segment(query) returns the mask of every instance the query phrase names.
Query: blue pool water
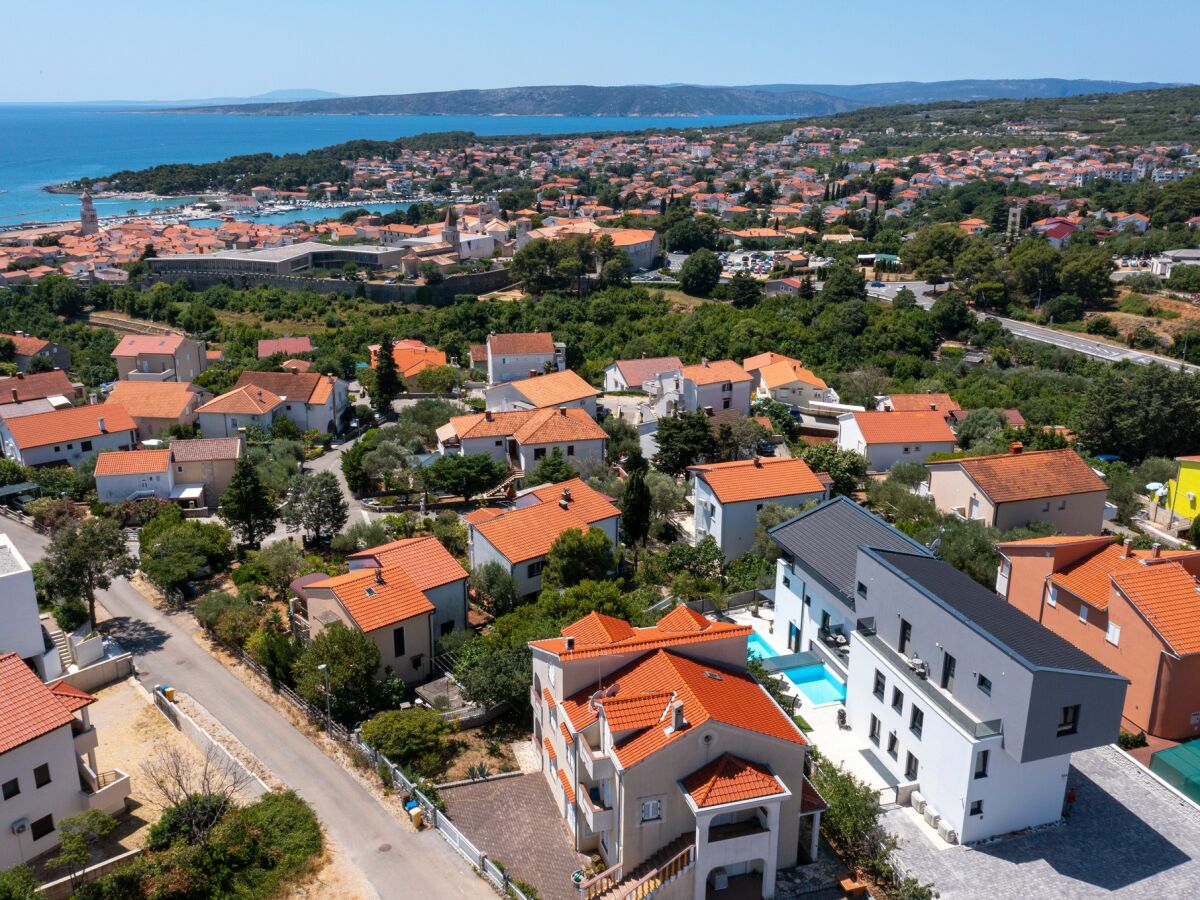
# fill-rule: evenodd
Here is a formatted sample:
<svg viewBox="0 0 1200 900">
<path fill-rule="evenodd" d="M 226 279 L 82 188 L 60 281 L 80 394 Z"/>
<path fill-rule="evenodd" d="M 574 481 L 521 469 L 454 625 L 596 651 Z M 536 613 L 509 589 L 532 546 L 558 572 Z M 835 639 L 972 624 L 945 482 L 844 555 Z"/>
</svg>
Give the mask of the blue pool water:
<svg viewBox="0 0 1200 900">
<path fill-rule="evenodd" d="M 846 695 L 846 685 L 823 665 L 819 664 L 783 669 L 782 673 L 801 695 L 813 706 L 836 702 L 844 702 Z M 771 658 L 779 655 L 767 641 L 756 632 L 752 632 L 748 639 L 748 649 L 751 654 L 761 659 Z"/>
</svg>

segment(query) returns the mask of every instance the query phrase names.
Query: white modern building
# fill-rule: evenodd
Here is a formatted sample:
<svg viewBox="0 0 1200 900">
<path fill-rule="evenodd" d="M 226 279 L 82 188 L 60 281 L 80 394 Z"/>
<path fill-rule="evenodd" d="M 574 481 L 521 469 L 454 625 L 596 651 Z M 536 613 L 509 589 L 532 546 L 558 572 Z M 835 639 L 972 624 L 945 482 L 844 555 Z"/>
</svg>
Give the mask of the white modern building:
<svg viewBox="0 0 1200 900">
<path fill-rule="evenodd" d="M 485 390 L 486 409 L 495 412 L 541 409 L 554 407 L 583 409 L 594 419 L 597 413 L 597 398 L 600 392 L 572 370 L 564 370 L 546 374 L 536 374 L 518 381 L 512 381 L 491 386 Z"/>
<path fill-rule="evenodd" d="M 32 571 L 7 534 L 0 533 L 0 653 L 14 653 L 44 681 L 56 678 L 62 673 L 61 661 L 57 650 L 41 625 Z"/>
<path fill-rule="evenodd" d="M 688 413 L 708 409 L 715 410 L 732 409 L 749 416 L 754 385 L 754 378 L 733 360 L 710 361 L 705 359 L 698 365 L 686 366 L 659 374 L 647 404 L 654 417 L 661 418 L 680 413 Z"/>
<path fill-rule="evenodd" d="M 522 379 L 552 371 L 566 370 L 566 344 L 561 342 L 555 342 L 550 332 L 533 332 L 531 333 L 490 334 L 486 342 L 486 366 L 489 384 L 494 385 Z"/>
<path fill-rule="evenodd" d="M 884 472 L 901 462 L 924 463 L 932 453 L 951 453 L 955 448 L 955 436 L 943 413 L 934 411 L 908 412 L 884 411 L 846 412 L 838 417 L 838 445 L 840 449 L 853 451 L 866 456 L 870 472 Z"/>
</svg>

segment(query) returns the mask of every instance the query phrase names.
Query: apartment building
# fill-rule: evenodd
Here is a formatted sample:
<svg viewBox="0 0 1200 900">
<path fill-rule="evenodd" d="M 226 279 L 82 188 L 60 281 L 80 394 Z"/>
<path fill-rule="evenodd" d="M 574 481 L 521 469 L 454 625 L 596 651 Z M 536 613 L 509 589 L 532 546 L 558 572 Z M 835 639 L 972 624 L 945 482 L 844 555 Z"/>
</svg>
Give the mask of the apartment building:
<svg viewBox="0 0 1200 900">
<path fill-rule="evenodd" d="M 331 374 L 322 375 L 317 373 L 243 371 L 233 389 L 260 389 L 281 399 L 276 413 L 292 421 L 300 432 L 314 430 L 331 434 L 339 432 L 349 417 L 349 388 L 345 381 Z"/>
<path fill-rule="evenodd" d="M 161 335 L 128 335 L 124 337 L 110 355 L 116 362 L 119 380 L 142 381 L 168 381 L 191 382 L 206 369 L 207 357 L 204 344 L 177 334 Z"/>
<path fill-rule="evenodd" d="M 570 461 L 585 465 L 602 463 L 605 457 L 607 434 L 583 408 L 555 408 L 481 413 L 454 417 L 437 430 L 439 452 L 443 455 L 465 455 L 485 454 L 520 471 L 528 472 L 541 460 L 557 449 Z"/>
<path fill-rule="evenodd" d="M 523 379 L 550 371 L 560 371 L 566 369 L 566 344 L 554 341 L 552 332 L 533 332 L 532 333 L 490 334 L 485 344 L 488 384 L 494 385 Z"/>
<path fill-rule="evenodd" d="M 754 378 L 733 360 L 710 361 L 706 359 L 697 365 L 685 366 L 659 374 L 648 403 L 654 417 L 661 418 L 680 413 L 689 413 L 708 409 L 715 410 L 733 409 L 745 415 L 750 415 L 751 397 L 754 387 Z"/>
<path fill-rule="evenodd" d="M 432 631 L 435 639 L 466 628 L 468 624 L 468 574 L 459 562 L 450 554 L 436 537 L 427 535 L 398 540 L 351 554 L 347 559 L 350 570 L 399 568 L 406 572 L 419 590 L 423 592 L 433 605 Z"/>
<path fill-rule="evenodd" d="M 597 398 L 600 392 L 570 369 L 546 374 L 533 374 L 518 381 L 513 381 L 488 387 L 485 392 L 486 407 L 489 411 L 500 412 L 549 408 L 554 407 L 583 409 L 590 417 L 595 418 L 597 413 Z"/>
<path fill-rule="evenodd" d="M 580 888 L 589 896 L 625 889 L 644 874 L 659 879 L 664 898 L 703 898 L 741 874 L 761 879 L 761 897 L 774 897 L 777 871 L 814 858 L 824 801 L 804 776 L 806 740 L 795 724 L 745 670 L 749 627 L 712 621 L 679 606 L 650 628 L 634 628 L 622 620 L 593 613 L 562 629 L 561 636 L 532 642 L 533 672 L 530 698 L 533 712 L 533 747 L 554 800 L 579 852 L 599 853 L 609 869 Z"/>
<path fill-rule="evenodd" d="M 137 444 L 136 425 L 124 408 L 117 404 L 78 406 L 0 421 L 0 443 L 6 456 L 16 462 L 31 466 L 63 464 L 74 466 L 84 459 L 102 450 L 132 449 Z"/>
</svg>

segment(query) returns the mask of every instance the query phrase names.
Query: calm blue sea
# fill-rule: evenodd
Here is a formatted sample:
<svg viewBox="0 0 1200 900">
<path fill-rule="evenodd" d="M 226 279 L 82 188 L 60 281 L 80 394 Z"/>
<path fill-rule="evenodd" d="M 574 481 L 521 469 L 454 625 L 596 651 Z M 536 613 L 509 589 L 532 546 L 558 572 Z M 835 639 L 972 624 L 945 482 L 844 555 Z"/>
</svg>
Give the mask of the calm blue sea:
<svg viewBox="0 0 1200 900">
<path fill-rule="evenodd" d="M 427 132 L 463 130 L 483 135 L 512 134 L 557 134 L 602 130 L 635 130 L 654 127 L 720 126 L 771 118 L 750 116 L 713 116 L 689 118 L 627 117 L 349 116 L 286 117 L 135 112 L 119 107 L 52 105 L 0 104 L 0 192 L 0 225 L 29 221 L 59 221 L 77 217 L 79 204 L 74 196 L 46 194 L 42 187 L 84 176 L 98 177 L 123 169 L 136 169 L 167 162 L 209 162 L 248 152 L 299 152 L 351 139 L 390 139 Z M 106 200 L 96 202 L 101 216 L 122 214 L 131 209 L 146 213 L 159 203 Z"/>
</svg>

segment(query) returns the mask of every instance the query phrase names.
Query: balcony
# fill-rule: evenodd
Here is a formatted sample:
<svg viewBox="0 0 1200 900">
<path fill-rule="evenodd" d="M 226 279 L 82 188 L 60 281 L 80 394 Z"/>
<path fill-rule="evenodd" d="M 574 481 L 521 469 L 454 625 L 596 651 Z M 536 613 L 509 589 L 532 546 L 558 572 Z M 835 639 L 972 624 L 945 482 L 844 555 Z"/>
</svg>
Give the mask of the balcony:
<svg viewBox="0 0 1200 900">
<path fill-rule="evenodd" d="M 97 809 L 109 815 L 114 815 L 124 810 L 131 791 L 130 776 L 122 771 L 117 769 L 96 773 L 82 760 L 79 766 L 81 793 L 85 810 Z"/>
<path fill-rule="evenodd" d="M 580 736 L 580 742 L 578 748 L 578 756 L 583 765 L 583 769 L 589 779 L 594 782 L 604 780 L 613 776 L 614 772 L 614 766 L 612 760 L 606 755 L 594 751 Z"/>
<path fill-rule="evenodd" d="M 94 752 L 98 745 L 98 738 L 94 726 L 86 726 L 80 721 L 76 719 L 71 722 L 72 733 L 74 741 L 75 752 L 81 756 L 85 756 L 90 752 Z"/>
<path fill-rule="evenodd" d="M 720 825 L 711 826 L 708 833 L 708 842 L 713 843 L 721 841 L 750 837 L 761 834 L 769 834 L 770 829 L 764 826 L 757 817 L 750 820 Z"/>
<path fill-rule="evenodd" d="M 170 382 L 176 380 L 175 376 L 176 374 L 174 369 L 167 369 L 157 372 L 133 370 L 128 373 L 126 380 L 133 382 Z"/>
<path fill-rule="evenodd" d="M 899 653 L 879 637 L 875 632 L 873 622 L 868 619 L 859 621 L 856 630 L 856 637 L 899 672 L 911 672 L 905 679 L 906 683 L 950 722 L 974 739 L 993 737 L 1002 733 L 1002 720 L 979 720 L 958 704 L 944 691 L 928 679 L 913 672 L 908 658 Z"/>
<path fill-rule="evenodd" d="M 582 810 L 590 832 L 594 834 L 611 829 L 615 821 L 614 813 L 612 807 L 601 805 L 601 791 L 598 786 L 589 788 L 581 782 L 577 786 L 578 807 Z"/>
</svg>

